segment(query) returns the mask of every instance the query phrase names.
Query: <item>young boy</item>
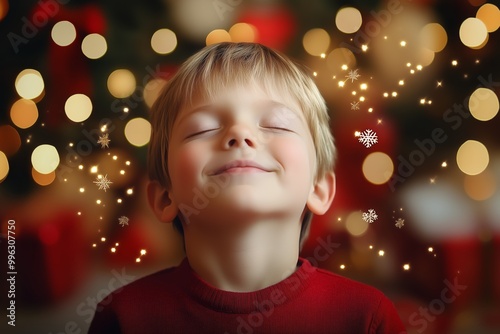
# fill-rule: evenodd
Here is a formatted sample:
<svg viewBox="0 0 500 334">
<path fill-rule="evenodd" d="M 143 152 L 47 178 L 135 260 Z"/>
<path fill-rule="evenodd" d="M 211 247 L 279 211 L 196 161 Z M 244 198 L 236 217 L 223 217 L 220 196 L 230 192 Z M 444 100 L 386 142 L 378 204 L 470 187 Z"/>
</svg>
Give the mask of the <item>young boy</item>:
<svg viewBox="0 0 500 334">
<path fill-rule="evenodd" d="M 299 257 L 300 244 L 305 235 L 312 214 L 325 214 L 332 201 L 336 190 L 333 169 L 335 151 L 326 105 L 312 79 L 289 59 L 262 45 L 249 43 L 223 43 L 206 47 L 186 61 L 166 86 L 151 110 L 152 135 L 149 150 L 149 170 L 148 201 L 160 222 L 173 222 L 184 236 L 186 258 L 178 267 L 167 269 L 138 280 L 104 299 L 98 306 L 89 333 L 396 333 L 405 333 L 404 328 L 391 302 L 378 290 L 314 267 L 306 260 Z"/>
</svg>

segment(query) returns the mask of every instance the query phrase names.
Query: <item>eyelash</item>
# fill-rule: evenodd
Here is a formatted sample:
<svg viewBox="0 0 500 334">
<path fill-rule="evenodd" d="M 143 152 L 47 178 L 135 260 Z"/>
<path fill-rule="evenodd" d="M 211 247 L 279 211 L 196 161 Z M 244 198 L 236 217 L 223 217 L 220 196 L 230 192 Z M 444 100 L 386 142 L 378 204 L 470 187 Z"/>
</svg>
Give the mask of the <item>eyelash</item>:
<svg viewBox="0 0 500 334">
<path fill-rule="evenodd" d="M 196 136 L 201 135 L 208 132 L 218 130 L 215 128 L 211 129 L 209 129 L 196 132 L 189 135 L 184 139 L 188 139 Z"/>
</svg>

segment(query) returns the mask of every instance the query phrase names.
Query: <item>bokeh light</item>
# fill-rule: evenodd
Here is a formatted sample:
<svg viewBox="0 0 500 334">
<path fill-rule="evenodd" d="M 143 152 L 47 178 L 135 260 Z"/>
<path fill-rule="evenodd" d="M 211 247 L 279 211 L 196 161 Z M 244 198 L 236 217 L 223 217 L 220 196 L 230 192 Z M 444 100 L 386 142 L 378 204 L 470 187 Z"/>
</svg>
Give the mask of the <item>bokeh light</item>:
<svg viewBox="0 0 500 334">
<path fill-rule="evenodd" d="M 4 152 L 0 151 L 0 182 L 4 181 L 7 176 L 9 172 L 9 165 L 7 157 Z"/>
<path fill-rule="evenodd" d="M 40 72 L 33 69 L 25 69 L 18 74 L 15 81 L 15 87 L 17 92 L 20 97 L 27 99 L 34 99 L 38 97 L 43 92 L 44 88 L 44 82 Z"/>
<path fill-rule="evenodd" d="M 358 211 L 355 211 L 350 213 L 346 219 L 345 225 L 347 232 L 353 236 L 360 236 L 364 234 L 367 230 L 368 228 L 368 223 L 364 220 L 362 218 L 362 213 Z"/>
<path fill-rule="evenodd" d="M 83 94 L 74 94 L 67 99 L 65 105 L 64 109 L 67 116 L 71 121 L 76 122 L 80 122 L 84 121 L 90 117 L 92 110 L 92 103 L 89 97 Z"/>
<path fill-rule="evenodd" d="M 8 158 L 9 157 L 16 153 L 19 149 L 21 145 L 21 141 L 20 136 L 17 130 L 13 127 L 9 125 L 2 125 L 0 128 L 0 151 L 4 152 Z"/>
<path fill-rule="evenodd" d="M 18 127 L 22 129 L 25 129 L 30 127 L 37 121 L 39 113 L 36 104 L 32 100 L 24 99 L 19 99 L 13 104 L 10 110 L 10 117 L 13 123 Z"/>
<path fill-rule="evenodd" d="M 476 18 L 468 18 L 464 20 L 460 27 L 459 34 L 461 42 L 468 47 L 473 48 L 481 46 L 485 41 L 488 37 L 488 34 L 486 26 L 482 21 Z"/>
<path fill-rule="evenodd" d="M 303 46 L 307 53 L 314 56 L 319 56 L 327 51 L 330 44 L 330 37 L 328 33 L 323 29 L 315 28 L 317 29 L 312 29 L 306 32 L 302 40 Z"/>
<path fill-rule="evenodd" d="M 151 46 L 154 51 L 159 54 L 168 54 L 174 51 L 177 46 L 177 39 L 176 35 L 172 30 L 164 28 L 165 29 L 160 29 L 156 31 L 153 35 L 151 39 Z"/>
<path fill-rule="evenodd" d="M 155 100 L 156 100 L 165 84 L 166 84 L 167 80 L 160 78 L 153 78 L 152 80 L 148 81 L 144 88 L 143 93 L 144 100 L 145 102 L 148 107 L 152 107 L 153 104 Z"/>
<path fill-rule="evenodd" d="M 107 81 L 107 86 L 109 91 L 114 97 L 119 98 L 125 98 L 133 94 L 136 88 L 136 81 L 135 77 L 132 72 L 126 69 L 117 69 L 110 74 Z"/>
<path fill-rule="evenodd" d="M 9 4 L 8 0 L 0 0 L 0 21 L 7 15 L 9 8 Z"/>
<path fill-rule="evenodd" d="M 50 185 L 55 179 L 56 175 L 55 171 L 53 171 L 47 174 L 43 174 L 32 168 L 32 177 L 35 182 L 39 185 L 44 186 Z"/>
<path fill-rule="evenodd" d="M 253 25 L 246 23 L 235 23 L 229 30 L 229 34 L 233 42 L 253 42 L 256 40 L 257 36 L 257 30 Z"/>
<path fill-rule="evenodd" d="M 476 14 L 476 18 L 482 21 L 485 25 L 489 33 L 496 31 L 500 25 L 500 11 L 498 7 L 491 3 L 487 3 L 479 8 Z"/>
<path fill-rule="evenodd" d="M 488 121 L 495 117 L 500 109 L 499 100 L 495 92 L 487 88 L 480 87 L 475 90 L 470 96 L 468 105 L 472 116 L 478 120 L 483 121 Z"/>
<path fill-rule="evenodd" d="M 67 21 L 60 21 L 55 24 L 52 29 L 51 34 L 52 40 L 58 45 L 63 47 L 71 44 L 76 38 L 76 31 L 75 27 L 71 22 Z"/>
<path fill-rule="evenodd" d="M 126 125 L 124 131 L 126 139 L 128 140 L 130 144 L 140 147 L 145 145 L 149 142 L 151 133 L 151 127 L 150 122 L 143 118 L 134 118 L 129 121 Z"/>
<path fill-rule="evenodd" d="M 340 9 L 337 13 L 335 19 L 335 23 L 337 28 L 342 32 L 348 34 L 354 33 L 358 31 L 362 24 L 362 18 L 361 14 L 359 10 L 353 7 L 346 7 Z"/>
<path fill-rule="evenodd" d="M 348 68 L 352 68 L 356 66 L 356 58 L 352 51 L 346 48 L 336 48 L 329 53 L 326 58 L 327 65 L 330 70 L 336 71 L 341 70 L 342 66 L 346 66 Z"/>
<path fill-rule="evenodd" d="M 387 182 L 393 174 L 394 170 L 394 165 L 390 157 L 386 153 L 380 152 L 373 152 L 366 157 L 363 162 L 362 169 L 364 177 L 370 182 L 377 185 L 383 184 Z"/>
<path fill-rule="evenodd" d="M 208 34 L 205 41 L 207 46 L 210 45 L 223 42 L 231 42 L 231 35 L 226 30 L 220 29 L 215 29 Z"/>
<path fill-rule="evenodd" d="M 107 51 L 107 44 L 106 40 L 102 35 L 95 33 L 86 36 L 83 40 L 81 46 L 82 51 L 85 56 L 90 59 L 97 59 L 102 57 Z"/>
<path fill-rule="evenodd" d="M 479 174 L 485 170 L 489 163 L 489 156 L 487 148 L 479 141 L 472 140 L 468 140 L 461 145 L 457 152 L 456 158 L 457 164 L 460 170 L 464 173 L 470 175 L 475 175 Z"/>
<path fill-rule="evenodd" d="M 48 174 L 56 170 L 60 162 L 60 158 L 58 153 L 55 147 L 51 145 L 47 144 L 43 144 L 36 147 L 33 151 L 31 156 L 31 160 L 33 168 L 38 172 L 42 174 Z"/>
<path fill-rule="evenodd" d="M 465 175 L 464 180 L 464 189 L 467 195 L 474 200 L 481 201 L 485 200 L 489 198 L 495 193 L 497 181 L 494 174 L 487 169 L 480 174 L 474 175 Z"/>
<path fill-rule="evenodd" d="M 419 36 L 421 45 L 426 48 L 434 52 L 438 52 L 442 51 L 445 47 L 447 43 L 448 39 L 446 31 L 439 23 L 431 23 L 424 26 L 420 32 Z"/>
</svg>

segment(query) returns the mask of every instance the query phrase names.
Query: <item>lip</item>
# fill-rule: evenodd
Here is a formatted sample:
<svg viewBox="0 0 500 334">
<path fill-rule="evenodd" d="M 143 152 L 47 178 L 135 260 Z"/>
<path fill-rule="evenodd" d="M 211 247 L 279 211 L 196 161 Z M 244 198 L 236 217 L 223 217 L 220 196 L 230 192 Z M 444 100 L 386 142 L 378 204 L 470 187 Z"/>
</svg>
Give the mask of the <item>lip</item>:
<svg viewBox="0 0 500 334">
<path fill-rule="evenodd" d="M 218 175 L 224 173 L 248 173 L 265 172 L 269 172 L 270 170 L 263 166 L 253 161 L 249 160 L 235 160 L 223 165 L 214 171 L 211 175 Z"/>
</svg>

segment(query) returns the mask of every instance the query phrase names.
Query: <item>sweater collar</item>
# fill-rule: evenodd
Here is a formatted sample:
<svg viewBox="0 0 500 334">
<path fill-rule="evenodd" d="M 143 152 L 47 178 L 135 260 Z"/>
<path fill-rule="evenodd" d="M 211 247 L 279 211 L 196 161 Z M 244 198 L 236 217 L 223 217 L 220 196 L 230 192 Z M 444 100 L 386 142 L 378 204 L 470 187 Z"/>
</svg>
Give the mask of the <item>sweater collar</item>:
<svg viewBox="0 0 500 334">
<path fill-rule="evenodd" d="M 249 313 L 253 311 L 262 311 L 262 309 L 268 309 L 271 305 L 275 306 L 285 304 L 297 297 L 310 286 L 313 276 L 317 274 L 316 268 L 312 266 L 308 260 L 299 257 L 296 271 L 287 278 L 275 284 L 260 290 L 252 292 L 232 292 L 219 289 L 207 283 L 192 270 L 186 257 L 180 265 L 178 272 L 180 276 L 182 291 L 204 306 L 220 312 L 231 313 Z"/>
</svg>

